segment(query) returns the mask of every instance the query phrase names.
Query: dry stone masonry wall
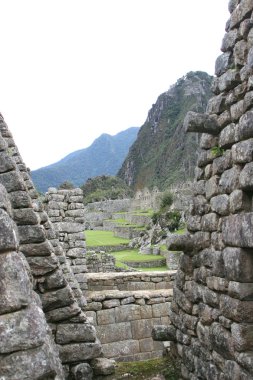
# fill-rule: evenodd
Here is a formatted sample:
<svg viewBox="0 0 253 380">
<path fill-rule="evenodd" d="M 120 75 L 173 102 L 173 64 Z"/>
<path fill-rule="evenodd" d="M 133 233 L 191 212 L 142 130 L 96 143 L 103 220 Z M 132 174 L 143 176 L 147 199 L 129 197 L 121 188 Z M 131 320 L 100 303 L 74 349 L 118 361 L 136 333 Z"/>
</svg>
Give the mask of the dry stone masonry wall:
<svg viewBox="0 0 253 380">
<path fill-rule="evenodd" d="M 49 220 L 15 144 L 11 134 L 1 115 L 0 120 L 0 165 L 1 203 L 0 208 L 1 218 L 0 229 L 1 248 L 0 253 L 0 316 L 1 322 L 0 375 L 7 379 L 69 379 L 91 379 L 93 375 L 92 364 L 95 374 L 99 373 L 101 364 L 105 359 L 100 358 L 101 350 L 101 344 L 97 338 L 95 328 L 90 323 L 83 311 L 86 302 L 65 255 L 64 247 L 58 238 L 58 234 Z M 111 362 L 106 362 L 106 371 L 113 366 Z"/>
<path fill-rule="evenodd" d="M 195 194 L 188 226 L 188 235 L 175 238 L 169 248 L 185 251 L 181 257 L 174 288 L 174 297 L 170 312 L 171 326 L 167 326 L 167 334 L 175 343 L 175 347 L 182 360 L 182 379 L 234 380 L 253 379 L 253 215 L 252 206 L 253 184 L 253 8 L 253 0 L 230 0 L 229 5 L 231 16 L 226 25 L 226 32 L 221 45 L 222 54 L 218 57 L 215 67 L 216 78 L 213 83 L 214 97 L 210 99 L 205 114 L 188 113 L 184 123 L 188 132 L 202 132 L 200 144 L 202 150 L 199 156 L 194 189 Z"/>
</svg>

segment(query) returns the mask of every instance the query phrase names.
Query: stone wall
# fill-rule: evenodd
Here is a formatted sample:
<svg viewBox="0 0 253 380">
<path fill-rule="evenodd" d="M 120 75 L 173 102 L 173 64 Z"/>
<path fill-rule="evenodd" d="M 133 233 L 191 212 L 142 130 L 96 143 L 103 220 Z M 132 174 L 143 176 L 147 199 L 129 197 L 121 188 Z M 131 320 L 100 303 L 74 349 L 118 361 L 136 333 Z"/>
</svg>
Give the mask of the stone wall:
<svg viewBox="0 0 253 380">
<path fill-rule="evenodd" d="M 216 77 L 213 83 L 214 97 L 210 99 L 205 114 L 188 113 L 185 120 L 186 131 L 202 133 L 200 144 L 201 149 L 196 170 L 195 194 L 188 224 L 188 235 L 175 237 L 168 248 L 185 251 L 181 257 L 174 288 L 174 297 L 170 311 L 171 326 L 167 326 L 167 338 L 176 342 L 176 349 L 182 360 L 182 379 L 239 380 L 253 379 L 253 241 L 252 225 L 253 221 L 252 205 L 253 183 L 253 45 L 253 0 L 229 0 L 231 16 L 226 25 L 226 33 L 222 41 L 221 54 L 216 61 L 215 68 Z"/>
<path fill-rule="evenodd" d="M 110 274 L 88 274 L 88 289 L 85 293 L 87 298 L 86 314 L 92 319 L 106 356 L 121 361 L 129 361 L 144 360 L 163 356 L 164 346 L 159 342 L 154 342 L 152 338 L 152 330 L 155 325 L 169 323 L 168 312 L 172 296 L 172 282 L 176 272 L 153 272 L 145 273 L 132 273 Z"/>
<path fill-rule="evenodd" d="M 1 189 L 0 256 L 0 267 L 2 271 L 0 281 L 0 333 L 1 337 L 0 360 L 1 375 L 7 380 L 12 379 L 56 379 L 79 378 L 83 376 L 88 379 L 92 378 L 93 368 L 95 373 L 99 362 L 102 348 L 97 338 L 95 328 L 90 323 L 83 311 L 86 301 L 77 282 L 67 259 L 63 244 L 59 240 L 59 234 L 55 230 L 46 213 L 31 180 L 29 173 L 20 155 L 10 132 L 1 115 L 0 118 L 0 179 Z"/>
</svg>

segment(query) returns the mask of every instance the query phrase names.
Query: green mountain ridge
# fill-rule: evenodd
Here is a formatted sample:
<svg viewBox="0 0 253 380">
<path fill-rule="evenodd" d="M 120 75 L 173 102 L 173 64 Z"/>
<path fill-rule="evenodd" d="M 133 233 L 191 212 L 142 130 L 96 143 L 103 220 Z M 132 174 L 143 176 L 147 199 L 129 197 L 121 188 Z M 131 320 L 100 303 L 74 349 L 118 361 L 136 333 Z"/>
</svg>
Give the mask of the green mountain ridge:
<svg viewBox="0 0 253 380">
<path fill-rule="evenodd" d="M 168 91 L 160 95 L 155 103 L 152 107 L 144 124 L 140 129 L 136 140 L 131 147 L 125 160 L 117 175 L 121 178 L 134 190 L 142 189 L 145 187 L 152 188 L 156 185 L 160 190 L 164 190 L 171 185 L 191 180 L 194 176 L 194 169 L 197 161 L 198 143 L 198 134 L 185 134 L 183 127 L 183 121 L 185 116 L 188 111 L 204 112 L 209 98 L 212 96 L 211 89 L 211 84 L 213 77 L 204 72 L 198 71 L 188 73 L 177 81 Z"/>
<path fill-rule="evenodd" d="M 129 148 L 136 138 L 139 128 L 137 127 L 132 127 L 113 136 L 105 133 L 99 137 L 87 148 L 76 151 L 68 155 L 58 162 L 31 172 L 32 179 L 39 192 L 46 192 L 49 187 L 57 187 L 64 182 L 67 181 L 71 182 L 75 186 L 79 186 L 85 183 L 88 178 L 95 177 L 101 175 L 115 175 L 121 166 L 128 152 Z"/>
</svg>

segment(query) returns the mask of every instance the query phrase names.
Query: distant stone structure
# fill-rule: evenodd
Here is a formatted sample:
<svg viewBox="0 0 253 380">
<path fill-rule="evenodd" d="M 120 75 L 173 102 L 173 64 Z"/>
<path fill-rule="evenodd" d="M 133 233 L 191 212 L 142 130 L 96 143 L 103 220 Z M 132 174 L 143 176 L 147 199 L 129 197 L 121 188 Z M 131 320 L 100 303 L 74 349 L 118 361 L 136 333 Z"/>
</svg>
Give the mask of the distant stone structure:
<svg viewBox="0 0 253 380">
<path fill-rule="evenodd" d="M 253 220 L 252 205 L 253 183 L 253 0 L 229 0 L 229 9 L 231 16 L 226 25 L 226 33 L 223 39 L 221 48 L 222 54 L 216 59 L 215 70 L 216 77 L 213 82 L 214 97 L 210 99 L 205 114 L 188 113 L 184 123 L 187 131 L 202 133 L 200 144 L 201 149 L 196 170 L 195 194 L 188 224 L 188 233 L 171 242 L 169 248 L 183 251 L 175 280 L 173 300 L 169 314 L 172 324 L 163 328 L 164 338 L 174 343 L 174 349 L 182 360 L 181 373 L 182 379 L 231 380 L 253 379 Z"/>
</svg>

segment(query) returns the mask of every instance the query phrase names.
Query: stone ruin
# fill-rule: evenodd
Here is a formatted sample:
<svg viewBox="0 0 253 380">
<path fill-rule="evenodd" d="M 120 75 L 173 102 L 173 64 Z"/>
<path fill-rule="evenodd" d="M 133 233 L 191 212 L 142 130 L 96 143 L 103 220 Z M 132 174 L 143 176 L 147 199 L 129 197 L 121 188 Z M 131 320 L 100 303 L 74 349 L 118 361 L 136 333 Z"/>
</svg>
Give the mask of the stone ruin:
<svg viewBox="0 0 253 380">
<path fill-rule="evenodd" d="M 188 113 L 184 124 L 188 132 L 202 133 L 194 190 L 194 197 L 186 235 L 178 236 L 171 241 L 169 249 L 182 250 L 179 267 L 175 278 L 173 299 L 168 308 L 171 323 L 154 329 L 154 339 L 170 341 L 170 350 L 181 359 L 181 375 L 182 379 L 233 380 L 253 380 L 253 220 L 252 205 L 253 183 L 253 0 L 229 0 L 229 9 L 231 16 L 226 25 L 226 33 L 222 42 L 222 53 L 216 61 L 213 85 L 214 96 L 209 102 L 205 114 Z M 112 370 L 113 362 L 108 360 L 106 365 L 101 354 L 101 346 L 94 327 L 84 312 L 94 313 L 87 304 L 80 286 L 85 275 L 84 247 L 75 246 L 80 231 L 65 231 L 67 221 L 55 220 L 60 228 L 55 228 L 44 209 L 7 126 L 1 115 L 0 120 L 0 351 L 0 377 L 4 379 L 90 379 L 100 373 L 105 374 Z M 121 301 L 113 299 L 109 302 L 115 304 Z"/>
<path fill-rule="evenodd" d="M 27 169 L 22 160 L 9 130 L 2 116 L 0 118 L 0 281 L 0 378 L 5 380 L 66 379 L 91 379 L 95 376 L 105 375 L 114 371 L 114 361 L 103 358 L 101 344 L 97 337 L 95 329 L 83 311 L 87 303 L 80 288 L 78 275 L 85 273 L 84 241 L 79 234 L 81 227 L 69 221 L 59 222 L 58 229 L 54 228 L 53 224 L 49 219 L 34 187 Z M 77 203 L 80 199 L 80 194 L 72 194 Z M 81 216 L 78 222 L 82 223 Z"/>
<path fill-rule="evenodd" d="M 252 206 L 253 184 L 253 0 L 230 0 L 229 9 L 231 16 L 226 25 L 226 33 L 222 41 L 221 54 L 216 60 L 215 69 L 216 76 L 213 82 L 214 97 L 210 99 L 205 114 L 188 113 L 184 122 L 187 132 L 195 132 L 202 133 L 200 144 L 201 149 L 196 170 L 196 181 L 194 187 L 194 198 L 188 225 L 188 233 L 173 240 L 169 248 L 183 251 L 174 285 L 174 294 L 169 314 L 172 324 L 156 331 L 158 339 L 162 330 L 164 339 L 171 341 L 171 348 L 182 360 L 181 373 L 182 379 L 235 380 L 253 379 L 253 217 Z"/>
</svg>

